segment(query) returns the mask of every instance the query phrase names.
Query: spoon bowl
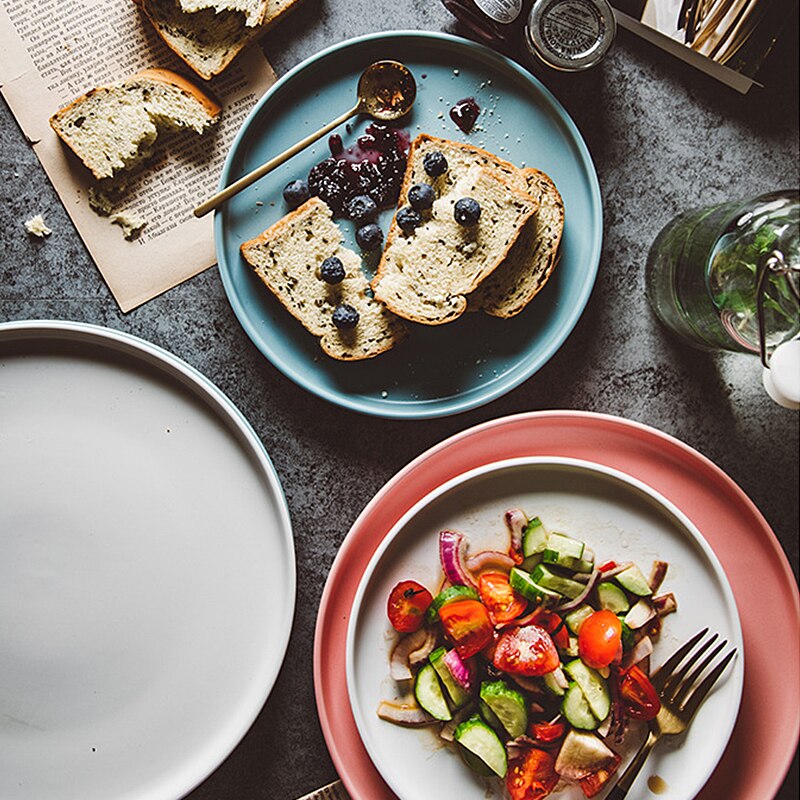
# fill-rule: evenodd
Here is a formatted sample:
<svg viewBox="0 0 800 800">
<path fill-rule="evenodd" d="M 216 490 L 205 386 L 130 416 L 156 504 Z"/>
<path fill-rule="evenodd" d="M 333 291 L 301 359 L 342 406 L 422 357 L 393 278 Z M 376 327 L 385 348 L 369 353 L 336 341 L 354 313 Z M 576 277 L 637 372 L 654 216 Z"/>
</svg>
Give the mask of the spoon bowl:
<svg viewBox="0 0 800 800">
<path fill-rule="evenodd" d="M 359 80 L 357 92 L 359 100 L 358 107 L 360 111 L 382 121 L 391 121 L 399 119 L 410 111 L 416 99 L 416 83 L 413 76 L 406 66 L 396 61 L 386 60 L 373 63 L 365 69 Z"/>
</svg>

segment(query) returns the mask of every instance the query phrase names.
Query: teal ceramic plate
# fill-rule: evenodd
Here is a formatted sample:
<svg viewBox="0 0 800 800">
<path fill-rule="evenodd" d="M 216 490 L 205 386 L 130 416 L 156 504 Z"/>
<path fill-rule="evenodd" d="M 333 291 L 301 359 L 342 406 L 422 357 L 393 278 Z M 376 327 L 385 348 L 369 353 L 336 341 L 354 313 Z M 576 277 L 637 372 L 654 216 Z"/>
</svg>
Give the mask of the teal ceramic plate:
<svg viewBox="0 0 800 800">
<path fill-rule="evenodd" d="M 307 176 L 309 169 L 330 153 L 324 138 L 228 202 L 215 218 L 216 251 L 224 287 L 236 316 L 256 346 L 284 374 L 312 393 L 352 410 L 392 418 L 429 418 L 461 412 L 494 400 L 529 378 L 551 358 L 573 329 L 588 300 L 596 276 L 602 240 L 602 210 L 597 176 L 585 142 L 565 110 L 543 85 L 515 63 L 482 46 L 447 34 L 418 32 L 389 32 L 353 39 L 323 51 L 286 74 L 257 104 L 239 132 L 224 166 L 220 184 L 225 186 L 354 105 L 357 78 L 366 65 L 380 59 L 398 59 L 410 68 L 418 84 L 418 98 L 412 113 L 403 121 L 412 138 L 422 132 L 477 144 L 518 165 L 540 168 L 551 176 L 564 198 L 566 220 L 560 262 L 545 288 L 523 312 L 509 321 L 468 313 L 454 323 L 436 327 L 414 326 L 409 337 L 393 350 L 365 362 L 337 362 L 324 355 L 315 339 L 276 300 L 244 262 L 239 251 L 241 243 L 257 235 L 287 212 L 281 190 L 291 180 Z M 464 135 L 449 118 L 449 110 L 458 100 L 473 96 L 484 111 L 474 132 Z M 360 116 L 339 130 L 346 146 L 352 145 L 370 121 Z M 352 222 L 342 221 L 346 245 L 357 251 Z M 387 210 L 379 220 L 385 232 L 392 215 Z M 365 263 L 369 274 L 375 265 Z"/>
</svg>

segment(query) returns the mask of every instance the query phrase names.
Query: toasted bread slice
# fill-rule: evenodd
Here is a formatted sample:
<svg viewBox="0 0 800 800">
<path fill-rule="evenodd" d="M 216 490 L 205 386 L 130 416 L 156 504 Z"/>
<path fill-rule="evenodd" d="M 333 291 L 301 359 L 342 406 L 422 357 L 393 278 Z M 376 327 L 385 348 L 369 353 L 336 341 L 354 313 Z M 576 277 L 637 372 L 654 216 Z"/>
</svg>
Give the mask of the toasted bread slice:
<svg viewBox="0 0 800 800">
<path fill-rule="evenodd" d="M 538 202 L 526 192 L 527 185 L 521 172 L 513 165 L 477 148 L 422 134 L 412 143 L 400 198 L 403 206 L 411 186 L 420 183 L 431 183 L 438 196 L 430 212 L 425 212 L 422 224 L 410 233 L 404 233 L 393 219 L 382 257 L 372 285 L 377 298 L 398 315 L 418 323 L 434 325 L 452 322 L 467 309 L 467 297 L 502 263 L 526 222 L 536 211 Z M 468 197 L 477 200 L 481 207 L 480 221 L 474 226 L 462 226 L 455 221 L 453 212 L 456 201 Z M 449 168 L 440 177 L 432 178 L 424 171 L 424 156 L 434 150 L 443 152 Z"/>
<path fill-rule="evenodd" d="M 529 194 L 539 196 L 539 208 L 535 217 L 530 220 L 510 251 L 503 264 L 489 276 L 469 298 L 470 310 L 482 310 L 488 314 L 503 318 L 510 318 L 522 311 L 545 285 L 557 264 L 564 223 L 564 203 L 555 185 L 548 175 L 536 169 L 524 169 L 523 173 L 527 181 Z"/>
<path fill-rule="evenodd" d="M 313 197 L 296 210 L 291 212 L 257 237 L 241 245 L 242 255 L 270 290 L 293 316 L 312 334 L 320 339 L 320 345 L 325 353 L 338 360 L 351 361 L 371 358 L 388 350 L 404 338 L 407 332 L 403 323 L 370 296 L 368 283 L 361 270 L 361 259 L 356 253 L 342 246 L 342 234 L 332 217 L 331 209 L 319 198 Z M 322 261 L 331 256 L 339 257 L 345 269 L 345 278 L 339 284 L 329 284 L 321 279 L 319 272 Z M 351 305 L 359 313 L 359 320 L 352 330 L 341 330 L 333 324 L 334 308 L 342 304 Z"/>
<path fill-rule="evenodd" d="M 109 178 L 138 164 L 151 155 L 159 129 L 191 129 L 200 134 L 217 121 L 221 112 L 219 104 L 191 82 L 171 71 L 160 69 L 146 69 L 123 81 L 92 89 L 50 117 L 50 124 L 58 135 L 76 154 L 98 179 Z"/>
<path fill-rule="evenodd" d="M 264 33 L 288 12 L 299 4 L 302 0 L 134 0 L 141 8 L 165 43 L 203 79 L 208 80 L 224 71 L 245 47 Z"/>
</svg>

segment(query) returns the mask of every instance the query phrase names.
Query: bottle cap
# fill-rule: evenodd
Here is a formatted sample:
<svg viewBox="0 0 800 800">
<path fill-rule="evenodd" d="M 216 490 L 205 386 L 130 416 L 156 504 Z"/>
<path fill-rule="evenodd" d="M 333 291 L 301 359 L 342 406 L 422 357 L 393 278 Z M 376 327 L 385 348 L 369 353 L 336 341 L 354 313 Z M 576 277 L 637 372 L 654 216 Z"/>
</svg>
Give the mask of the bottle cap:
<svg viewBox="0 0 800 800">
<path fill-rule="evenodd" d="M 778 346 L 771 355 L 769 362 L 769 368 L 764 368 L 762 378 L 765 389 L 772 399 L 782 406 L 795 410 L 800 409 L 800 339 L 793 339 Z"/>
<path fill-rule="evenodd" d="M 531 8 L 524 32 L 524 41 L 529 53 L 554 69 L 565 71 L 580 71 L 595 65 L 606 53 L 616 35 L 616 20 L 612 9 L 606 0 L 535 0 Z"/>
</svg>

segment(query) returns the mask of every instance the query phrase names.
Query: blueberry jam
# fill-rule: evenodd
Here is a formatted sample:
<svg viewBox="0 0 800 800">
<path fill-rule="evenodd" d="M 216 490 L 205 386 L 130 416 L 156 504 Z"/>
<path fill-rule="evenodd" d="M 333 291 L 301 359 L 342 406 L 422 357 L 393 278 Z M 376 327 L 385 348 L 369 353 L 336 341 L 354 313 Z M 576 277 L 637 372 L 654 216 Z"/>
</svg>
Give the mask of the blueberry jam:
<svg viewBox="0 0 800 800">
<path fill-rule="evenodd" d="M 355 145 L 345 149 L 340 136 L 336 133 L 328 139 L 332 155 L 314 166 L 309 172 L 308 181 L 311 194 L 318 196 L 330 206 L 336 216 L 347 216 L 345 205 L 359 195 L 368 195 L 379 208 L 394 206 L 397 202 L 406 166 L 409 137 L 407 131 L 372 122 L 358 139 Z"/>
<path fill-rule="evenodd" d="M 459 101 L 451 108 L 449 113 L 451 118 L 464 133 L 469 133 L 472 129 L 480 113 L 480 109 L 474 97 L 469 97 Z"/>
</svg>

